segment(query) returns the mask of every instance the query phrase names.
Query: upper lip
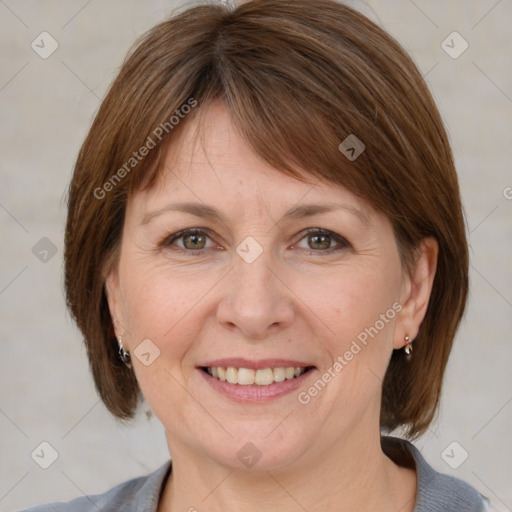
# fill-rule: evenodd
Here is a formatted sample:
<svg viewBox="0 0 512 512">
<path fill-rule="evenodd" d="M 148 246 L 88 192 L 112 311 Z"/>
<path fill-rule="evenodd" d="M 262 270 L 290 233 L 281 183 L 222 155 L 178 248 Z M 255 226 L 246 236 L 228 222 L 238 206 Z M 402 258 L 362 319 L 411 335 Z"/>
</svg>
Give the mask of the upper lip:
<svg viewBox="0 0 512 512">
<path fill-rule="evenodd" d="M 272 359 L 250 360 L 241 357 L 239 358 L 230 358 L 211 360 L 197 366 L 200 367 L 224 367 L 245 368 L 257 370 L 257 369 L 287 367 L 299 367 L 303 368 L 312 367 L 315 365 L 299 361 L 288 359 Z"/>
</svg>

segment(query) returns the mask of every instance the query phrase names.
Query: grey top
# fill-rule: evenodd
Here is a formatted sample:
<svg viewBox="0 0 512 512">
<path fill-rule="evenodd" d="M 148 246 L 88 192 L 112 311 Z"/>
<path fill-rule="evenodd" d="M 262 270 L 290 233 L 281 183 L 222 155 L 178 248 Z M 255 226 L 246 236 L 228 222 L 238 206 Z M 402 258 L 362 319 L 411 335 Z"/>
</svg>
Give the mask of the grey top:
<svg viewBox="0 0 512 512">
<path fill-rule="evenodd" d="M 481 512 L 492 510 L 487 499 L 471 486 L 460 479 L 437 472 L 426 461 L 417 448 L 407 441 L 391 437 L 383 437 L 383 449 L 393 460 L 401 465 L 416 467 L 418 488 L 414 512 Z M 55 502 L 24 509 L 19 512 L 99 512 L 156 512 L 160 495 L 171 469 L 170 460 L 150 474 L 125 481 L 100 494 L 79 497 L 67 502 Z"/>
</svg>

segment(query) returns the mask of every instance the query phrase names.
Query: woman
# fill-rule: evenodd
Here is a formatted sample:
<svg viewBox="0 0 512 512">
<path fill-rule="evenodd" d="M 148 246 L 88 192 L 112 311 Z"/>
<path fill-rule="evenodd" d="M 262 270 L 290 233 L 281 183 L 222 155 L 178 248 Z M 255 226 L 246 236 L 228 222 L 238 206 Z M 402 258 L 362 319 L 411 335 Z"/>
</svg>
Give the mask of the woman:
<svg viewBox="0 0 512 512">
<path fill-rule="evenodd" d="M 151 474 L 122 483 L 103 494 L 29 509 L 35 511 L 52 510 L 215 511 L 219 510 L 396 511 L 485 511 L 487 500 L 465 482 L 436 472 L 409 441 L 388 435 L 399 427 L 411 441 L 426 431 L 434 415 L 451 346 L 465 308 L 468 286 L 468 251 L 458 184 L 449 142 L 437 108 L 417 68 L 397 42 L 361 14 L 332 0 L 253 0 L 232 9 L 213 5 L 194 7 L 151 29 L 131 52 L 105 98 L 79 154 L 70 188 L 65 257 L 65 278 L 68 306 L 84 336 L 96 388 L 108 409 L 119 419 L 133 418 L 141 394 L 164 426 L 171 460 Z"/>
</svg>

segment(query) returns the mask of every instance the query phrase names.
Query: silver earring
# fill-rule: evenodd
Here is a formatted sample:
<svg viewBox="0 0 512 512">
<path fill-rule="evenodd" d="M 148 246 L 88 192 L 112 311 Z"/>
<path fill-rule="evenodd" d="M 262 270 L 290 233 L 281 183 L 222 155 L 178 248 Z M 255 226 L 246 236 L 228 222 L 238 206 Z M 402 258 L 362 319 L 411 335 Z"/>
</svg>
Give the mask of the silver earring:
<svg viewBox="0 0 512 512">
<path fill-rule="evenodd" d="M 127 367 L 130 368 L 132 367 L 130 355 L 129 351 L 125 351 L 123 346 L 121 337 L 119 335 L 118 339 L 119 351 L 119 355 L 120 359 L 124 362 Z"/>
<path fill-rule="evenodd" d="M 404 351 L 406 355 L 407 359 L 410 359 L 413 349 L 412 344 L 408 335 L 407 334 L 404 338 L 406 342 L 406 344 L 404 348 Z"/>
</svg>

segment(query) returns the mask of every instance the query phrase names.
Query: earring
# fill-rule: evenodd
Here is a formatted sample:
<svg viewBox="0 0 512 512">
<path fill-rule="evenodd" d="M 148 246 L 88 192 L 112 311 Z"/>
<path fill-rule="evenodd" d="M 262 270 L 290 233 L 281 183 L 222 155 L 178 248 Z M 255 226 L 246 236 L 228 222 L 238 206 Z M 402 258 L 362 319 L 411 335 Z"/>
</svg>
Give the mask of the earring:
<svg viewBox="0 0 512 512">
<path fill-rule="evenodd" d="M 119 335 L 118 339 L 119 351 L 119 355 L 120 359 L 124 362 L 127 367 L 130 368 L 132 367 L 131 362 L 130 353 L 127 351 L 125 351 L 123 346 L 121 337 Z"/>
<path fill-rule="evenodd" d="M 404 338 L 406 342 L 406 344 L 404 347 L 404 351 L 406 355 L 407 359 L 410 359 L 413 349 L 412 344 L 408 335 L 407 334 Z"/>
</svg>

